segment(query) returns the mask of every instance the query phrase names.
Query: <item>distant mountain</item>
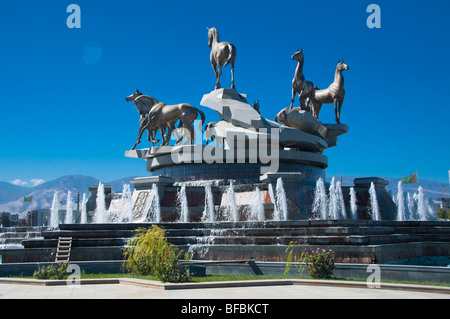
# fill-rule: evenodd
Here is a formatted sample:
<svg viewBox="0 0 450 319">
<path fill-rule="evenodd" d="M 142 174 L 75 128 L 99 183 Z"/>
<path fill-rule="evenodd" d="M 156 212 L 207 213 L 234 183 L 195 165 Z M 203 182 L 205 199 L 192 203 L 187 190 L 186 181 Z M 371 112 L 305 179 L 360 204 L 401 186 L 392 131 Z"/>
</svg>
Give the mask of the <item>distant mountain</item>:
<svg viewBox="0 0 450 319">
<path fill-rule="evenodd" d="M 28 188 L 20 186 L 15 185 L 7 182 L 0 181 L 0 203 L 3 203 L 8 201 L 12 198 L 19 196 L 28 192 Z"/>
<path fill-rule="evenodd" d="M 75 175 L 67 175 L 34 187 L 24 187 L 18 186 L 5 182 L 0 182 L 0 212 L 6 212 L 19 213 L 22 218 L 28 211 L 35 209 L 50 209 L 54 193 L 58 191 L 58 199 L 63 202 L 63 206 L 66 203 L 68 191 L 71 191 L 73 200 L 76 201 L 78 191 L 81 196 L 85 193 L 88 198 L 90 197 L 89 191 L 89 187 L 99 184 L 99 180 L 91 176 Z M 109 182 L 103 182 L 103 184 L 112 186 L 112 192 L 117 193 L 122 192 L 123 184 L 128 183 L 133 177 L 129 177 Z M 32 202 L 24 202 L 24 196 L 32 196 Z"/>
</svg>

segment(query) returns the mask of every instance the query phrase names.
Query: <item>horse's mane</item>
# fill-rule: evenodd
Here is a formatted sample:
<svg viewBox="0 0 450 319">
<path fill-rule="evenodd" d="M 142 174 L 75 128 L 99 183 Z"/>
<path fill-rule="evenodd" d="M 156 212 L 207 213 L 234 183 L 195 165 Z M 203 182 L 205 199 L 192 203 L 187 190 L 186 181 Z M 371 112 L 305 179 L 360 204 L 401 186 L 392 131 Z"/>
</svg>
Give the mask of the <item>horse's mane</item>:
<svg viewBox="0 0 450 319">
<path fill-rule="evenodd" d="M 148 114 L 153 106 L 158 103 L 159 103 L 159 101 L 152 97 L 147 95 L 142 95 L 135 99 L 136 106 L 137 105 L 139 104 L 139 108 L 144 114 Z"/>
</svg>

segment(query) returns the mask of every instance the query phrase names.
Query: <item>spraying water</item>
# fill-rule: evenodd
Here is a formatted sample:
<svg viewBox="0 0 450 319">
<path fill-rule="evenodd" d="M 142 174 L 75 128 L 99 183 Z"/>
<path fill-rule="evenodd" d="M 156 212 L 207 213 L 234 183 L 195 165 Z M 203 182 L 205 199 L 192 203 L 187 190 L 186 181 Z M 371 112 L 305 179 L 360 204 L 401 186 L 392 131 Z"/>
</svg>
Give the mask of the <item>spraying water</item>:
<svg viewBox="0 0 450 319">
<path fill-rule="evenodd" d="M 336 195 L 338 214 L 338 219 L 341 218 L 346 219 L 346 211 L 343 194 L 341 183 L 339 180 L 336 184 Z"/>
<path fill-rule="evenodd" d="M 280 220 L 287 221 L 288 210 L 287 199 L 282 178 L 278 178 L 277 180 L 276 189 L 276 199 L 274 216 L 273 220 Z"/>
<path fill-rule="evenodd" d="M 86 194 L 83 194 L 82 198 L 81 207 L 81 214 L 80 223 L 83 224 L 87 224 L 87 206 L 86 208 L 87 201 Z"/>
<path fill-rule="evenodd" d="M 411 196 L 410 193 L 407 193 L 407 205 L 409 217 L 410 220 L 414 220 L 415 211 L 415 207 L 414 200 Z"/>
<path fill-rule="evenodd" d="M 351 187 L 350 190 L 350 200 L 351 216 L 353 220 L 357 220 L 358 219 L 357 210 L 357 198 L 356 193 L 353 187 Z"/>
<path fill-rule="evenodd" d="M 73 203 L 72 194 L 70 190 L 69 190 L 67 194 L 66 212 L 65 223 L 68 224 L 72 224 L 73 222 Z"/>
<path fill-rule="evenodd" d="M 429 220 L 429 211 L 431 210 L 429 206 L 428 201 L 425 197 L 425 195 L 422 187 L 420 185 L 418 189 L 417 204 L 417 209 L 420 221 L 425 221 Z"/>
<path fill-rule="evenodd" d="M 335 220 L 339 219 L 338 212 L 338 205 L 336 193 L 336 184 L 335 179 L 333 176 L 329 189 L 329 212 L 331 219 Z"/>
<path fill-rule="evenodd" d="M 233 181 L 230 181 L 230 185 L 227 189 L 228 205 L 225 212 L 226 218 L 229 221 L 237 222 L 238 220 L 238 213 L 236 200 L 235 196 L 234 189 Z"/>
<path fill-rule="evenodd" d="M 202 221 L 208 222 L 215 222 L 215 211 L 211 186 L 210 182 L 205 185 L 205 202 L 204 209 L 202 217 Z"/>
<path fill-rule="evenodd" d="M 378 202 L 376 192 L 375 186 L 373 182 L 372 182 L 369 190 L 371 209 L 371 211 L 372 219 L 376 221 L 380 221 L 381 219 Z"/>
<path fill-rule="evenodd" d="M 406 219 L 405 211 L 406 213 L 405 207 L 405 203 L 403 189 L 403 184 L 400 180 L 398 183 L 398 190 L 396 199 L 397 205 L 397 220 L 400 221 L 405 221 Z"/>
<path fill-rule="evenodd" d="M 59 214 L 60 206 L 58 198 L 58 192 L 55 192 L 53 196 L 52 204 L 51 209 L 50 222 L 50 226 L 55 228 L 59 226 Z"/>
<path fill-rule="evenodd" d="M 265 212 L 264 207 L 261 196 L 260 189 L 256 187 L 252 204 L 250 206 L 250 216 L 249 220 L 265 221 Z"/>
<path fill-rule="evenodd" d="M 95 219 L 94 217 L 95 223 L 105 223 L 106 221 L 106 207 L 105 198 L 104 185 L 100 182 L 98 186 L 96 202 Z"/>
<path fill-rule="evenodd" d="M 121 204 L 120 206 L 122 210 L 121 219 L 122 221 L 125 220 L 131 223 L 133 215 L 132 200 L 132 194 L 131 189 L 129 184 L 125 183 L 123 185 L 122 197 L 121 200 Z"/>
<path fill-rule="evenodd" d="M 315 191 L 315 195 L 313 203 L 313 207 L 312 211 L 314 217 L 319 219 L 326 220 L 328 217 L 328 200 L 326 192 L 326 190 L 324 182 L 322 178 L 319 178 L 316 183 Z"/>
<path fill-rule="evenodd" d="M 188 214 L 188 205 L 186 193 L 186 187 L 184 184 L 180 189 L 177 194 L 177 201 L 179 209 L 180 215 L 180 222 L 186 223 L 189 221 Z"/>
</svg>

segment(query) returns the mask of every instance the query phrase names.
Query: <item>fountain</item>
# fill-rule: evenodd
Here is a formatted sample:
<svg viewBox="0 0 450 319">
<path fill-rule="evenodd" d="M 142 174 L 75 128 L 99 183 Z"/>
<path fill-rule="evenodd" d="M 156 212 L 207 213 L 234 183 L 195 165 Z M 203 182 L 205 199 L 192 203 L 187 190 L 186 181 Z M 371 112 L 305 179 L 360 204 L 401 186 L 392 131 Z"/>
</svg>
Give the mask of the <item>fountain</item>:
<svg viewBox="0 0 450 319">
<path fill-rule="evenodd" d="M 202 217 L 202 221 L 207 222 L 215 222 L 215 209 L 213 200 L 213 196 L 212 192 L 211 185 L 210 183 L 206 183 L 205 188 L 205 200 L 203 213 Z"/>
<path fill-rule="evenodd" d="M 336 184 L 336 196 L 338 212 L 338 219 L 346 219 L 347 217 L 343 194 L 341 183 L 339 180 Z"/>
<path fill-rule="evenodd" d="M 227 200 L 228 202 L 226 207 L 224 216 L 227 221 L 231 221 L 236 222 L 238 221 L 238 211 L 235 194 L 234 189 L 233 181 L 230 181 L 230 183 L 228 187 L 226 192 L 227 196 Z"/>
<path fill-rule="evenodd" d="M 126 183 L 124 183 L 121 201 L 121 207 L 123 208 L 122 215 L 122 221 L 126 221 L 131 222 L 133 217 L 132 193 L 131 190 L 130 185 Z"/>
<path fill-rule="evenodd" d="M 335 177 L 332 177 L 331 183 L 329 189 L 329 206 L 328 211 L 329 209 L 330 218 L 334 220 L 338 220 L 339 219 L 338 212 L 338 205 L 336 193 L 336 186 Z"/>
<path fill-rule="evenodd" d="M 328 200 L 325 186 L 323 178 L 319 178 L 316 183 L 315 190 L 315 194 L 312 211 L 313 212 L 313 216 L 315 219 L 319 219 L 326 220 L 328 217 Z"/>
<path fill-rule="evenodd" d="M 275 194 L 276 199 L 275 204 L 274 217 L 273 219 L 277 221 L 281 220 L 285 221 L 289 218 L 287 218 L 288 214 L 288 208 L 286 195 L 282 179 L 281 177 L 277 179 L 276 188 L 276 196 Z"/>
<path fill-rule="evenodd" d="M 73 219 L 73 203 L 72 194 L 70 190 L 67 193 L 66 210 L 65 223 L 67 224 L 71 224 L 74 222 Z"/>
<path fill-rule="evenodd" d="M 358 210 L 357 203 L 357 198 L 356 193 L 354 187 L 351 187 L 350 190 L 350 202 L 351 216 L 353 220 L 358 220 L 358 216 L 357 211 Z"/>
<path fill-rule="evenodd" d="M 186 193 L 186 186 L 182 185 L 177 194 L 177 200 L 179 215 L 180 215 L 179 222 L 181 222 L 185 223 L 189 222 L 189 214 L 188 203 Z"/>
<path fill-rule="evenodd" d="M 87 200 L 85 192 L 82 197 L 81 207 L 81 211 L 80 222 L 82 224 L 87 224 L 87 208 L 86 206 Z"/>
<path fill-rule="evenodd" d="M 411 195 L 408 191 L 407 196 L 407 206 L 409 218 L 411 220 L 415 220 L 415 206 L 413 197 L 411 197 Z"/>
<path fill-rule="evenodd" d="M 370 200 L 371 213 L 372 219 L 376 221 L 380 221 L 381 220 L 378 202 L 376 192 L 375 186 L 373 182 L 372 182 L 369 190 Z"/>
<path fill-rule="evenodd" d="M 96 208 L 94 218 L 94 223 L 103 223 L 107 222 L 107 214 L 105 198 L 104 185 L 100 182 L 98 186 L 96 202 Z"/>
<path fill-rule="evenodd" d="M 264 206 L 262 201 L 260 189 L 256 187 L 253 200 L 250 206 L 249 207 L 250 213 L 249 211 L 249 216 L 248 220 L 250 221 L 254 220 L 259 221 L 264 221 L 265 219 L 265 213 Z"/>
<path fill-rule="evenodd" d="M 397 220 L 399 221 L 403 221 L 407 220 L 405 212 L 406 212 L 405 207 L 405 203 L 403 189 L 403 184 L 400 180 L 398 183 L 398 190 L 396 199 L 397 205 Z"/>
<path fill-rule="evenodd" d="M 55 192 L 53 196 L 52 204 L 51 208 L 50 221 L 50 226 L 56 228 L 59 226 L 59 215 L 60 205 L 58 197 L 58 192 Z"/>
</svg>

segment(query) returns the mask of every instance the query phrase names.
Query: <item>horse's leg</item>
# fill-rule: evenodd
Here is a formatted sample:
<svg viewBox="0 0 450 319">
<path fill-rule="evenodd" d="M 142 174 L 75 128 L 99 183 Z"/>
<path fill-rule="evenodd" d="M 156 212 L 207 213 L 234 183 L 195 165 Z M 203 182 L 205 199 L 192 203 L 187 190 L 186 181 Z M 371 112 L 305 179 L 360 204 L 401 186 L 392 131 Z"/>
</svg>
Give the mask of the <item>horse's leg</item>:
<svg viewBox="0 0 450 319">
<path fill-rule="evenodd" d="M 293 107 L 294 100 L 295 98 L 296 92 L 294 88 L 292 88 L 292 98 L 290 108 L 291 110 Z"/>
<path fill-rule="evenodd" d="M 220 76 L 218 74 L 217 65 L 215 63 L 211 63 L 211 65 L 214 71 L 216 79 L 216 84 L 215 89 L 221 88 L 220 87 L 219 80 Z"/>
<path fill-rule="evenodd" d="M 147 127 L 142 128 L 142 126 L 139 130 L 139 132 L 135 145 L 130 149 L 133 150 L 136 148 L 136 147 L 140 142 L 142 136 L 144 132 Z"/>
<path fill-rule="evenodd" d="M 340 124 L 339 114 L 338 109 L 338 99 L 336 98 L 334 99 L 335 113 L 336 123 L 339 124 Z"/>
<path fill-rule="evenodd" d="M 234 64 L 235 63 L 231 64 L 231 68 L 232 82 L 232 89 L 235 89 L 234 78 Z"/>
<path fill-rule="evenodd" d="M 220 89 L 221 88 L 220 84 L 220 80 L 222 73 L 222 67 L 219 63 L 217 66 L 217 74 L 216 76 L 217 80 L 216 85 L 216 89 Z"/>
<path fill-rule="evenodd" d="M 343 97 L 339 102 L 339 108 L 338 113 L 339 111 L 339 122 L 340 124 L 341 109 L 344 102 L 344 101 Z"/>
</svg>

